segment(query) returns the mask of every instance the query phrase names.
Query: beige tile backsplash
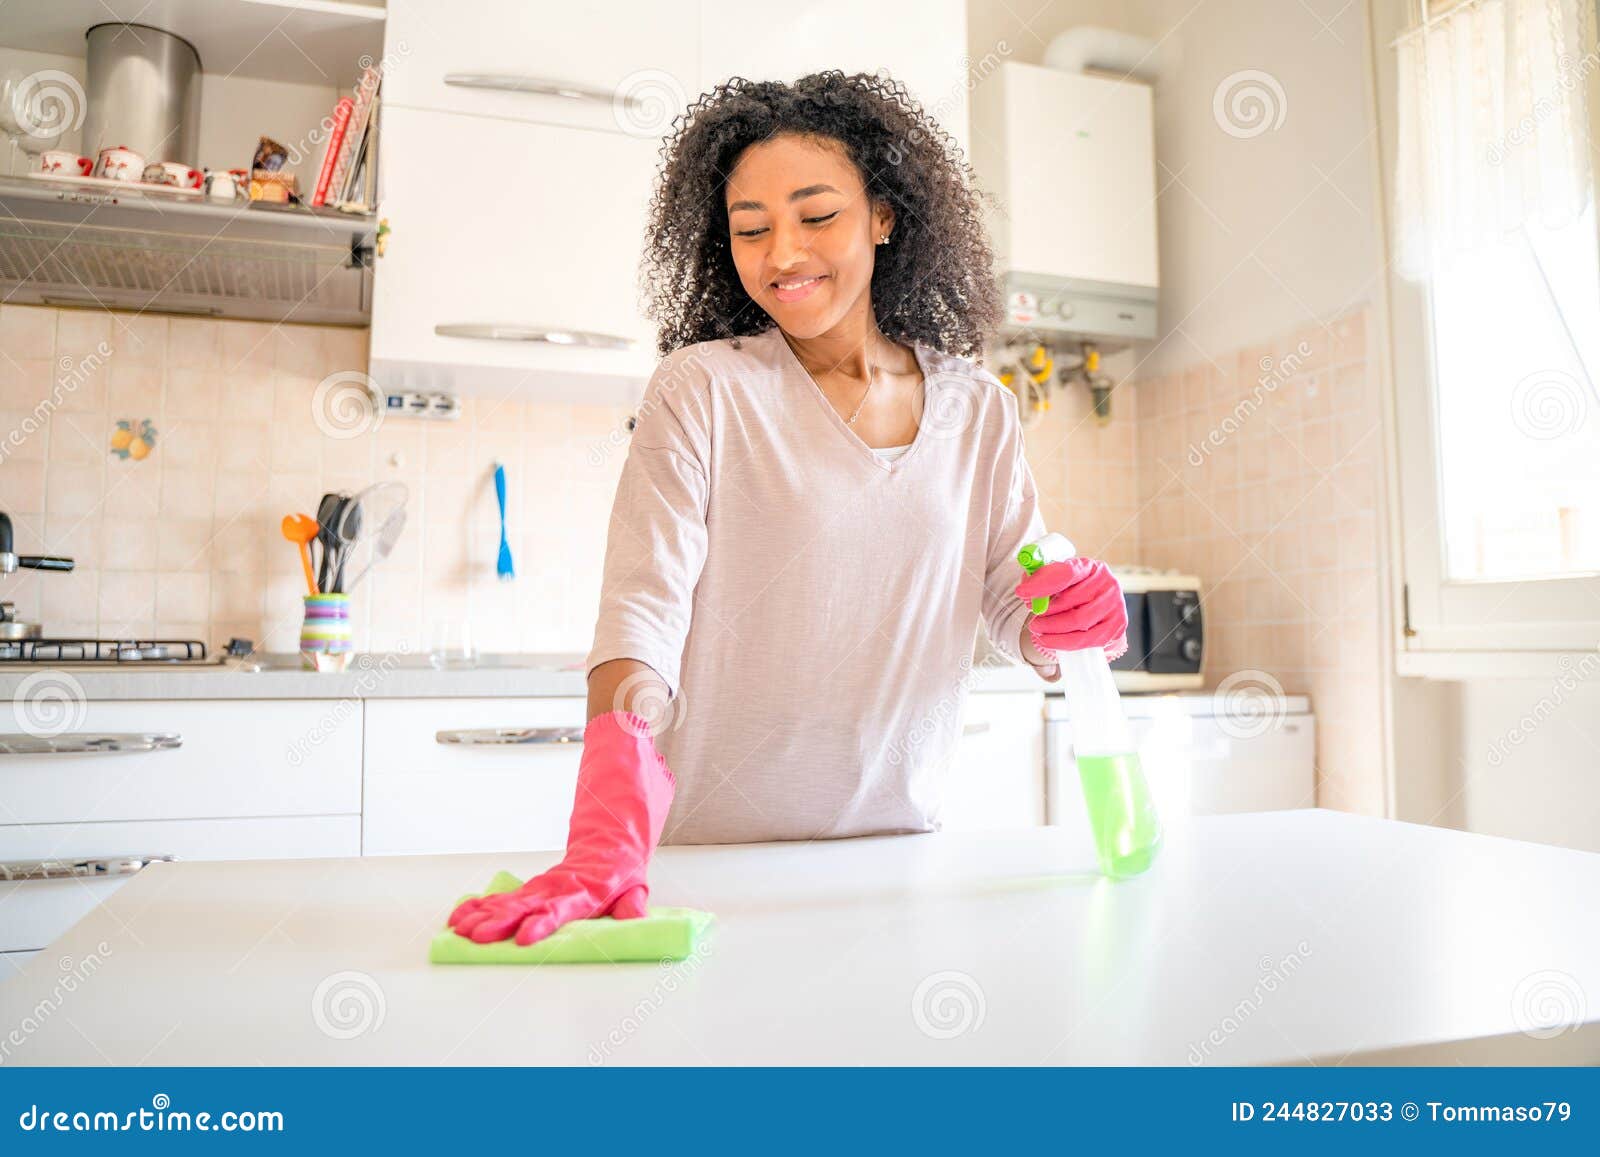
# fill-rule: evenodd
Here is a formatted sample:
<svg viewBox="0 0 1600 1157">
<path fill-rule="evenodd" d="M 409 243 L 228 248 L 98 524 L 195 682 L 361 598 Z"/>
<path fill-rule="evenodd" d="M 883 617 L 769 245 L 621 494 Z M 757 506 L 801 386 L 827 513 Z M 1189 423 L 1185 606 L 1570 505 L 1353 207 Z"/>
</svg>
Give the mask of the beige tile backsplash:
<svg viewBox="0 0 1600 1157">
<path fill-rule="evenodd" d="M 198 637 L 215 646 L 238 634 L 276 652 L 295 649 L 304 587 L 296 552 L 278 532 L 283 513 L 314 510 L 321 493 L 398 479 L 410 487 L 409 523 L 396 551 L 355 594 L 357 644 L 370 649 L 426 648 L 440 629 L 465 627 L 479 650 L 585 651 L 590 643 L 611 497 L 626 451 L 623 407 L 466 399 L 458 422 L 389 419 L 354 438 L 327 432 L 314 414 L 319 381 L 365 367 L 365 333 L 349 330 L 11 306 L 0 307 L 0 436 L 0 506 L 13 516 L 20 550 L 73 555 L 79 568 L 69 575 L 20 573 L 0 578 L 0 595 L 55 635 Z M 1114 390 L 1112 422 L 1097 424 L 1083 386 L 1060 390 L 1024 434 L 1047 521 L 1095 557 L 1196 571 L 1205 585 L 1210 686 L 1271 678 L 1289 692 L 1311 693 L 1319 718 L 1320 803 L 1357 810 L 1382 810 L 1371 769 L 1378 764 L 1378 406 L 1364 310 L 1156 378 L 1134 377 Z M 502 584 L 493 573 L 499 531 L 491 477 L 496 459 L 507 465 L 517 580 Z M 113 457 L 108 447 L 115 422 L 149 419 L 157 430 L 155 449 L 143 462 Z"/>
<path fill-rule="evenodd" d="M 281 516 L 296 509 L 313 515 L 321 493 L 395 479 L 409 487 L 408 526 L 396 550 L 353 595 L 358 644 L 373 649 L 428 646 L 438 624 L 466 625 L 479 650 L 585 651 L 590 643 L 609 506 L 626 441 L 616 437 L 627 412 L 618 407 L 467 399 L 457 422 L 390 419 L 352 438 L 319 427 L 314 409 L 318 383 L 331 374 L 365 370 L 364 331 L 5 305 L 0 312 L 0 506 L 11 515 L 21 551 L 72 555 L 79 568 L 66 575 L 22 572 L 0 578 L 0 595 L 53 635 L 197 637 L 215 646 L 238 634 L 276 652 L 295 649 L 304 585 L 296 550 L 279 534 Z M 496 459 L 506 464 L 516 580 L 503 584 L 494 576 L 499 527 L 491 476 Z M 154 451 L 141 461 L 112 456 L 110 439 L 117 420 L 150 421 L 156 430 Z"/>
<path fill-rule="evenodd" d="M 1365 307 L 1335 319 L 1138 384 L 1141 410 L 1137 438 L 1141 547 L 1145 564 L 1197 573 L 1203 584 L 1207 636 L 1206 683 L 1226 689 L 1274 688 L 1311 695 L 1318 722 L 1318 801 L 1321 806 L 1383 814 L 1380 664 L 1379 508 L 1381 427 L 1376 372 L 1368 347 L 1369 318 Z"/>
</svg>

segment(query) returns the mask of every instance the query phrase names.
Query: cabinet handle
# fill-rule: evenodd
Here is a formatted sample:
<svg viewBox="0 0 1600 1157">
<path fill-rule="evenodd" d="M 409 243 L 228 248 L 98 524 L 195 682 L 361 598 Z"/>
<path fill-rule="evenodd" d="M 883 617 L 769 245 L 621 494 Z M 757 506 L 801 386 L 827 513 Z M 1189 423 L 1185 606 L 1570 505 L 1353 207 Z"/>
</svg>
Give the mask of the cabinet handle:
<svg viewBox="0 0 1600 1157">
<path fill-rule="evenodd" d="M 991 727 L 991 723 L 987 721 L 966 723 L 963 727 L 962 736 L 974 735 L 989 731 Z"/>
<path fill-rule="evenodd" d="M 25 882 L 64 879 L 96 879 L 133 876 L 155 862 L 174 862 L 174 855 L 158 855 L 144 856 L 118 855 L 77 860 L 48 860 L 0 863 L 0 882 Z"/>
<path fill-rule="evenodd" d="M 634 344 L 632 339 L 599 332 L 575 330 L 549 329 L 539 327 L 490 323 L 455 323 L 435 325 L 434 331 L 437 336 L 501 341 L 534 342 L 602 349 L 630 349 Z"/>
<path fill-rule="evenodd" d="M 125 753 L 175 749 L 181 746 L 181 735 L 174 733 L 71 733 L 53 737 L 40 737 L 26 734 L 0 733 L 0 755 L 31 755 Z"/>
<path fill-rule="evenodd" d="M 585 729 L 576 727 L 505 728 L 440 730 L 435 736 L 439 744 L 474 746 L 534 745 L 582 745 Z"/>
<path fill-rule="evenodd" d="M 629 95 L 621 95 L 613 90 L 574 84 L 553 79 L 513 74 L 452 73 L 444 76 L 444 83 L 449 86 L 557 97 L 563 99 L 598 102 L 609 106 L 618 101 L 630 109 L 640 105 L 640 98 Z"/>
</svg>

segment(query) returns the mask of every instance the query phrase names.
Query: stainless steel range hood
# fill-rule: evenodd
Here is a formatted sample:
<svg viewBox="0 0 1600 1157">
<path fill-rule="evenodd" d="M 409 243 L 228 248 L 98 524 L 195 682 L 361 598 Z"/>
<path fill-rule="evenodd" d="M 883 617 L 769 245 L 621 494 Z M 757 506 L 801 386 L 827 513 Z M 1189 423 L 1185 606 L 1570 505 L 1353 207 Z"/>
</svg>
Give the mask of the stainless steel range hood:
<svg viewBox="0 0 1600 1157">
<path fill-rule="evenodd" d="M 230 318 L 365 327 L 370 319 L 375 218 L 342 213 L 244 203 L 223 204 L 154 193 L 89 190 L 75 184 L 28 178 L 0 178 L 0 302 L 123 309 Z"/>
</svg>

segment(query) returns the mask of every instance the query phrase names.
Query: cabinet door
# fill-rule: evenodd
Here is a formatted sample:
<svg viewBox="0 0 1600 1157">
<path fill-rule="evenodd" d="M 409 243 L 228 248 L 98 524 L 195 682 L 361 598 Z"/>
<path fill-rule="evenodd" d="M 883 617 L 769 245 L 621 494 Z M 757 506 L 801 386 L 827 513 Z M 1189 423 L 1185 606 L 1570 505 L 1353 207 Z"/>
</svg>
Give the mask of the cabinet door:
<svg viewBox="0 0 1600 1157">
<path fill-rule="evenodd" d="M 1043 825 L 1045 816 L 1043 693 L 975 693 L 968 695 L 963 716 L 963 731 L 946 788 L 941 817 L 941 830 L 954 831 L 1009 829 Z"/>
<path fill-rule="evenodd" d="M 390 0 L 387 11 L 383 106 L 428 109 L 664 137 L 675 117 L 693 100 L 698 68 L 698 0 L 611 0 L 603 6 L 532 3 L 524 0 Z M 637 98 L 631 107 L 617 103 L 618 96 Z"/>
<path fill-rule="evenodd" d="M 0 833 L 13 824 L 100 824 L 116 821 L 198 818 L 357 814 L 360 809 L 361 712 L 347 700 L 152 700 L 86 703 L 80 723 L 50 739 L 51 752 L 9 751 L 0 755 Z M 31 737 L 7 731 L 17 747 Z"/>
<path fill-rule="evenodd" d="M 627 402 L 635 400 L 656 363 L 653 329 L 639 310 L 637 270 L 654 169 L 655 142 L 630 136 L 428 111 L 385 108 L 382 136 L 383 214 L 391 229 L 375 275 L 371 352 L 374 376 L 387 391 L 402 387 L 409 369 L 446 388 L 495 370 L 531 394 L 543 387 L 566 400 Z"/>
<path fill-rule="evenodd" d="M 876 0 L 870 5 L 844 0 L 705 0 L 701 4 L 701 90 L 707 90 L 737 74 L 750 79 L 792 81 L 810 72 L 836 68 L 847 73 L 887 70 L 965 151 L 968 143 L 969 52 L 965 0 Z M 993 64 L 971 62 L 973 74 Z"/>
<path fill-rule="evenodd" d="M 139 871 L 163 870 L 158 862 L 142 868 L 127 858 L 171 856 L 178 860 L 226 860 L 349 857 L 360 854 L 360 819 L 353 815 L 21 825 L 0 826 L 0 887 L 0 953 L 43 949 Z M 106 874 L 89 877 L 28 878 L 42 861 L 97 861 L 106 864 Z"/>
<path fill-rule="evenodd" d="M 551 850 L 564 849 L 574 796 L 587 703 L 583 698 L 506 699 L 374 700 L 367 703 L 364 773 L 363 853 L 368 855 Z"/>
</svg>

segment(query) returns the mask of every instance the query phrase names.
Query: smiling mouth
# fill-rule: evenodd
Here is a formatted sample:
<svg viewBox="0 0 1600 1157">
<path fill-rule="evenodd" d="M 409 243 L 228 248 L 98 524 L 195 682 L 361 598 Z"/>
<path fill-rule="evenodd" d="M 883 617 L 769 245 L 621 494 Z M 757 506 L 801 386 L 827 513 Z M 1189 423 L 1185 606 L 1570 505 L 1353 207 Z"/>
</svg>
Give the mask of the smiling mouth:
<svg viewBox="0 0 1600 1157">
<path fill-rule="evenodd" d="M 817 275 L 811 277 L 778 281 L 771 283 L 779 302 L 794 302 L 809 296 L 821 283 L 827 279 L 828 275 Z"/>
</svg>

